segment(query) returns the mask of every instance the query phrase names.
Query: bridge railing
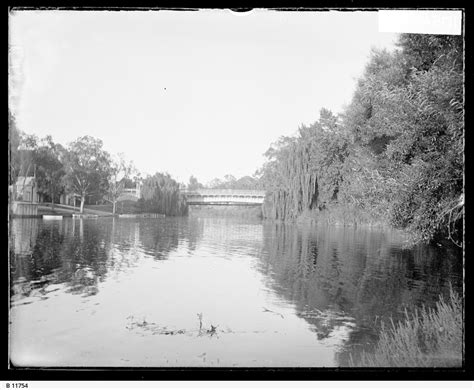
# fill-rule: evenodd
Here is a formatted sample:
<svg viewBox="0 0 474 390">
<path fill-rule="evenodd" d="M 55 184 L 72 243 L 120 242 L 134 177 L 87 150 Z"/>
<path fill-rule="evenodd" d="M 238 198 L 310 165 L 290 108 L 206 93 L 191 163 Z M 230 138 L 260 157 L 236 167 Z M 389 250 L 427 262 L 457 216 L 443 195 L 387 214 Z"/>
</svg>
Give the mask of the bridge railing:
<svg viewBox="0 0 474 390">
<path fill-rule="evenodd" d="M 116 200 L 120 201 L 127 200 L 137 201 L 139 199 L 140 195 L 140 190 L 133 188 L 127 188 L 122 190 Z M 112 201 L 111 197 L 107 194 L 105 197 L 104 195 L 104 199 L 108 201 Z"/>
<path fill-rule="evenodd" d="M 219 196 L 225 196 L 248 197 L 265 197 L 265 191 L 259 190 L 245 190 L 223 189 L 197 189 L 199 190 L 189 191 L 185 190 L 180 192 L 188 197 L 191 196 L 204 196 L 208 197 Z"/>
</svg>

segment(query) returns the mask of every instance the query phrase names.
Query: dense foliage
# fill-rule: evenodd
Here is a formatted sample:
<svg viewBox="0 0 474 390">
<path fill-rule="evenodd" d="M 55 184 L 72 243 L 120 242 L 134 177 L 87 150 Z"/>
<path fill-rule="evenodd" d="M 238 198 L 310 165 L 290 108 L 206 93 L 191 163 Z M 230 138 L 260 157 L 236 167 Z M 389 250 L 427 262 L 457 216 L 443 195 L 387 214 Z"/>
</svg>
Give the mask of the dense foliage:
<svg viewBox="0 0 474 390">
<path fill-rule="evenodd" d="M 170 174 L 156 173 L 152 176 L 149 176 L 143 180 L 141 192 L 142 197 L 139 201 L 138 206 L 141 210 L 145 212 L 167 214 L 165 215 L 178 216 L 185 215 L 187 211 L 187 205 L 184 197 L 180 193 L 180 188 L 179 183 L 172 179 Z"/>
<path fill-rule="evenodd" d="M 456 36 L 404 35 L 399 36 L 398 49 L 393 52 L 373 51 L 364 73 L 359 82 L 350 104 L 339 117 L 324 109 L 320 112 L 320 119 L 308 127 L 302 126 L 296 136 L 282 138 L 266 152 L 268 160 L 260 172 L 262 182 L 269 193 L 266 202 L 266 216 L 280 219 L 293 218 L 308 210 L 320 210 L 341 205 L 364 210 L 380 220 L 385 220 L 393 226 L 409 229 L 421 239 L 430 241 L 437 233 L 446 231 L 448 236 L 458 244 L 462 228 L 463 206 L 463 143 L 464 121 L 462 38 Z"/>
<path fill-rule="evenodd" d="M 260 171 L 262 181 L 269 194 L 266 200 L 265 212 L 267 217 L 280 219 L 295 218 L 305 210 L 312 209 L 324 209 L 331 201 L 336 200 L 342 178 L 342 165 L 347 151 L 347 141 L 339 129 L 336 117 L 328 110 L 322 108 L 320 120 L 308 127 L 302 125 L 296 137 L 282 137 L 266 151 L 267 162 Z"/>
</svg>

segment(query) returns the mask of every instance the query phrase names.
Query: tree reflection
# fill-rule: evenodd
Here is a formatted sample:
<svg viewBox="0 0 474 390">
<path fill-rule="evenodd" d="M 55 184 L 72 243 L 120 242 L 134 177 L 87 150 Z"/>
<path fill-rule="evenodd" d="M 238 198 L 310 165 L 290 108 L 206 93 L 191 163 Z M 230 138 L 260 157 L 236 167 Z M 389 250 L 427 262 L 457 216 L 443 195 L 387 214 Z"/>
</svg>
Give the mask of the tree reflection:
<svg viewBox="0 0 474 390">
<path fill-rule="evenodd" d="M 68 287 L 68 291 L 75 294 L 94 295 L 98 290 L 98 282 L 103 280 L 107 272 L 106 261 L 110 244 L 106 238 L 106 229 L 97 225 L 96 221 L 89 221 L 65 219 L 61 221 L 36 222 L 41 225 L 32 247 L 31 253 L 16 252 L 12 254 L 11 268 L 12 284 L 18 288 L 12 290 L 12 295 L 45 287 L 52 283 L 65 283 Z M 14 240 L 22 239 L 15 236 Z"/>
<path fill-rule="evenodd" d="M 176 218 L 168 218 L 165 220 L 155 220 L 154 223 L 144 223 L 139 225 L 140 235 L 140 241 L 146 253 L 152 256 L 158 260 L 165 260 L 172 251 L 176 250 L 179 244 L 180 228 L 183 229 L 180 225 L 180 219 Z"/>
<path fill-rule="evenodd" d="M 138 226 L 141 246 L 144 252 L 157 260 L 166 260 L 172 252 L 176 251 L 180 247 L 187 247 L 189 253 L 193 252 L 196 248 L 198 243 L 203 237 L 204 227 L 203 221 L 195 218 L 168 217 L 164 219 L 153 219 L 141 221 Z"/>
<path fill-rule="evenodd" d="M 190 253 L 194 252 L 197 248 L 199 242 L 202 240 L 204 232 L 204 221 L 199 218 L 194 218 L 192 217 L 187 219 L 187 228 L 184 239 L 186 240 L 188 251 Z"/>
<path fill-rule="evenodd" d="M 39 288 L 45 284 L 46 277 L 57 265 L 55 261 L 58 249 L 58 245 L 48 245 L 48 241 L 54 240 L 57 235 L 57 226 L 45 225 L 45 229 L 40 229 L 38 219 L 14 219 L 11 224 L 9 245 L 10 265 L 10 295 L 29 296 L 35 288 Z M 44 256 L 38 256 L 38 251 L 44 252 Z M 37 242 L 43 242 L 46 241 L 44 245 L 38 246 Z"/>
<path fill-rule="evenodd" d="M 98 292 L 98 283 L 103 281 L 107 273 L 107 262 L 110 245 L 108 230 L 108 224 L 99 224 L 98 221 L 78 219 L 80 220 L 70 220 L 72 232 L 66 236 L 61 253 L 62 267 L 60 271 L 61 278 L 61 282 L 66 282 L 69 287 L 68 291 L 75 294 L 94 295 Z"/>
<path fill-rule="evenodd" d="M 144 252 L 159 260 L 164 260 L 183 243 L 192 252 L 203 235 L 203 223 L 196 220 L 190 221 L 180 218 L 166 218 L 166 220 L 127 220 L 105 219 L 94 220 L 84 219 L 65 219 L 58 221 L 44 221 L 36 219 L 14 220 L 11 226 L 9 247 L 11 280 L 11 296 L 20 297 L 28 296 L 33 292 L 46 295 L 46 288 L 50 283 L 65 284 L 68 292 L 73 294 L 94 295 L 99 292 L 99 284 L 105 280 L 108 274 L 122 272 L 139 264 L 143 259 Z"/>
<path fill-rule="evenodd" d="M 404 309 L 418 307 L 422 304 L 433 307 L 440 294 L 448 294 L 450 284 L 459 291 L 462 287 L 462 265 L 459 261 L 460 254 L 451 247 L 418 246 L 411 250 L 403 249 L 403 238 L 394 232 L 322 226 L 309 228 L 287 224 L 264 224 L 264 265 L 262 269 L 269 277 L 271 287 L 288 300 L 294 302 L 301 317 L 311 324 L 319 339 L 328 337 L 340 325 L 357 324 L 350 333 L 344 349 L 338 355 L 340 365 L 347 365 L 348 353 L 375 340 L 382 321 L 401 319 L 404 314 Z"/>
<path fill-rule="evenodd" d="M 9 231 L 9 243 L 10 269 L 11 279 L 14 279 L 24 277 L 29 274 L 31 265 L 29 260 L 38 234 L 38 219 L 12 219 Z"/>
</svg>

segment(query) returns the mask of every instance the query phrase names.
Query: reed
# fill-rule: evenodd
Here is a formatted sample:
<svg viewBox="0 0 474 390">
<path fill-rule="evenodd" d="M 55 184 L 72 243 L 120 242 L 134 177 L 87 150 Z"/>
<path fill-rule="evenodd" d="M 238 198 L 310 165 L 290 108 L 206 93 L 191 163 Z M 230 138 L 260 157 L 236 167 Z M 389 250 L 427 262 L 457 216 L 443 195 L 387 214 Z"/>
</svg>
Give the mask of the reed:
<svg viewBox="0 0 474 390">
<path fill-rule="evenodd" d="M 464 315 L 462 299 L 452 289 L 447 302 L 442 296 L 434 309 L 421 308 L 410 315 L 405 311 L 405 319 L 395 324 L 392 320 L 389 326 L 383 324 L 379 340 L 373 352 L 362 352 L 360 358 L 356 360 L 351 356 L 350 365 L 354 367 L 459 367 L 463 366 L 464 346 Z"/>
</svg>

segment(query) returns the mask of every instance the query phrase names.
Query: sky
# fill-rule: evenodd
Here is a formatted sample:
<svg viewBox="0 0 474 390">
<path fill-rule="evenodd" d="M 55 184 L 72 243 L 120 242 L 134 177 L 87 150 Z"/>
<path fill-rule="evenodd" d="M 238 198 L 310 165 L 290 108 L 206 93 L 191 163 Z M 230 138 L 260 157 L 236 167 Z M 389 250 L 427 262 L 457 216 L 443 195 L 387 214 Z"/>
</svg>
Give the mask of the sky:
<svg viewBox="0 0 474 390">
<path fill-rule="evenodd" d="M 378 32 L 378 12 L 287 12 L 260 10 L 238 13 L 229 10 L 171 11 L 16 11 L 11 13 L 9 22 L 10 64 L 10 107 L 21 131 L 41 137 L 51 134 L 55 141 L 64 145 L 85 134 L 102 139 L 106 150 L 113 154 L 123 153 L 144 175 L 167 171 L 179 182 L 187 183 L 192 174 L 203 184 L 230 173 L 237 178 L 253 174 L 265 161 L 263 154 L 280 136 L 295 134 L 301 124 L 309 125 L 319 119 L 319 110 L 324 107 L 338 114 L 349 102 L 370 55 L 371 48 L 393 49 L 397 34 Z"/>
</svg>

